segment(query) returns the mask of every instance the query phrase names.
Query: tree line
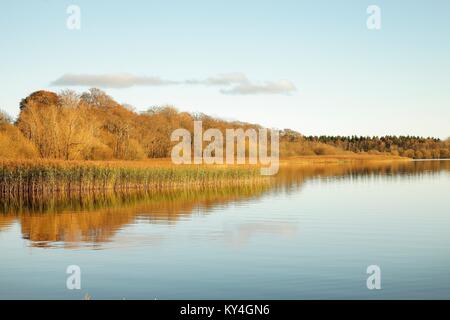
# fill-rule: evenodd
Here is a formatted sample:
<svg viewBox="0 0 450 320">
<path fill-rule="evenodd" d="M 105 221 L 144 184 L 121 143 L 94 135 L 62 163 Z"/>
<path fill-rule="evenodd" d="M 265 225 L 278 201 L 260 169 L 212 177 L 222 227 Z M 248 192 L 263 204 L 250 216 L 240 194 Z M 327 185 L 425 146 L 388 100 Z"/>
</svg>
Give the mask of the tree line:
<svg viewBox="0 0 450 320">
<path fill-rule="evenodd" d="M 58 94 L 50 91 L 37 91 L 22 99 L 19 106 L 21 111 L 15 121 L 5 113 L 0 111 L 0 157 L 11 159 L 31 159 L 36 158 L 74 160 L 109 160 L 113 159 L 130 160 L 168 157 L 175 142 L 170 141 L 171 134 L 175 129 L 184 128 L 193 133 L 193 120 L 202 120 L 203 129 L 216 128 L 224 132 L 226 128 L 259 129 L 260 125 L 234 121 L 227 121 L 209 116 L 202 113 L 193 113 L 181 112 L 171 106 L 153 106 L 142 112 L 137 112 L 130 106 L 118 102 L 101 90 L 94 88 L 80 94 L 70 90 L 65 90 Z M 304 136 L 297 132 L 289 129 L 280 130 L 280 156 L 319 155 L 331 155 L 351 152 L 360 153 L 399 155 L 414 158 L 450 158 L 450 142 L 432 138 L 394 136 L 378 137 Z"/>
<path fill-rule="evenodd" d="M 201 113 L 180 112 L 172 106 L 159 106 L 151 107 L 142 112 L 135 112 L 132 107 L 119 103 L 104 92 L 95 87 L 81 94 L 68 90 L 63 91 L 59 94 L 47 91 L 38 91 L 31 94 L 20 102 L 20 112 L 15 122 L 4 112 L 0 113 L 0 157 L 7 158 L 34 158 L 76 160 L 108 160 L 113 159 L 132 160 L 170 157 L 171 149 L 175 143 L 170 140 L 171 134 L 175 129 L 182 128 L 188 129 L 192 133 L 195 120 L 202 120 L 204 129 L 217 128 L 224 132 L 226 128 L 259 128 L 258 125 L 244 123 L 237 121 L 226 121 L 214 118 Z"/>
<path fill-rule="evenodd" d="M 408 136 L 384 136 L 380 137 L 376 136 L 371 137 L 367 136 L 305 136 L 305 140 L 312 142 L 320 142 L 346 151 L 350 151 L 356 153 L 383 154 L 387 154 L 418 159 L 437 159 L 450 158 L 450 139 L 443 141 L 437 138 L 430 137 Z"/>
</svg>

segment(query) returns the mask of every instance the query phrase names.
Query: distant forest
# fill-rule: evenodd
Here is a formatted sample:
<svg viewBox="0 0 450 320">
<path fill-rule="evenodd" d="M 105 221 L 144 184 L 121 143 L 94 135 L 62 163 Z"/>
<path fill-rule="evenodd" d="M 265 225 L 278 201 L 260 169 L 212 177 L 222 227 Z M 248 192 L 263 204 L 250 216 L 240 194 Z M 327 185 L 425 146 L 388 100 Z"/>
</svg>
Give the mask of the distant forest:
<svg viewBox="0 0 450 320">
<path fill-rule="evenodd" d="M 431 137 L 426 138 L 417 136 L 387 136 L 377 137 L 349 136 L 306 136 L 304 139 L 311 142 L 318 142 L 327 144 L 346 151 L 350 151 L 356 153 L 366 153 L 373 154 L 380 153 L 419 159 L 429 159 L 450 158 L 450 147 L 449 138 L 445 141 Z"/>
<path fill-rule="evenodd" d="M 200 113 L 181 112 L 171 106 L 161 106 L 151 107 L 142 112 L 137 112 L 131 107 L 117 102 L 103 91 L 93 88 L 81 94 L 68 90 L 63 91 L 59 94 L 47 91 L 36 91 L 20 101 L 20 112 L 17 119 L 13 119 L 4 112 L 0 112 L 0 159 L 35 159 L 39 158 L 73 160 L 109 160 L 113 159 L 132 160 L 169 157 L 174 142 L 170 142 L 170 135 L 176 128 L 185 128 L 193 133 L 193 120 L 203 120 L 203 130 L 210 128 L 217 128 L 223 131 L 227 128 L 261 128 L 260 125 L 219 119 Z M 298 132 L 288 129 L 280 130 L 280 153 L 281 157 L 348 154 L 350 153 L 394 155 L 420 159 L 427 158 L 450 158 L 450 141 L 437 139 L 408 136 L 363 137 L 353 136 L 349 137 L 335 136 L 304 136 Z"/>
</svg>

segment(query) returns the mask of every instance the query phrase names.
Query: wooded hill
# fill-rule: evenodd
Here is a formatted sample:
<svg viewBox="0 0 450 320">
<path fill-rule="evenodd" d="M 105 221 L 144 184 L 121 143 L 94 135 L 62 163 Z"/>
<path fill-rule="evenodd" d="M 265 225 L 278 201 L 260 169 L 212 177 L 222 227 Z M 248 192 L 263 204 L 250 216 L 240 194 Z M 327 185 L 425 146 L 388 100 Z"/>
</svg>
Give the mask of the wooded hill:
<svg viewBox="0 0 450 320">
<path fill-rule="evenodd" d="M 8 159 L 32 159 L 36 158 L 74 160 L 110 160 L 114 159 L 131 160 L 169 157 L 172 147 L 175 143 L 170 141 L 171 133 L 178 128 L 187 128 L 192 134 L 194 120 L 202 120 L 204 129 L 217 128 L 223 131 L 228 128 L 260 128 L 260 125 L 219 119 L 200 113 L 181 112 L 171 106 L 152 107 L 143 112 L 137 112 L 127 105 L 120 104 L 101 90 L 93 88 L 81 95 L 67 89 L 58 94 L 47 91 L 36 91 L 20 101 L 20 113 L 17 119 L 13 119 L 3 112 L 0 113 L 0 157 Z M 295 131 L 288 129 L 280 130 L 280 153 L 282 157 L 309 155 L 329 155 L 351 153 L 386 154 L 399 155 L 414 158 L 450 158 L 450 142 L 432 138 L 394 136 L 378 137 L 332 137 L 328 136 L 306 137 Z"/>
</svg>

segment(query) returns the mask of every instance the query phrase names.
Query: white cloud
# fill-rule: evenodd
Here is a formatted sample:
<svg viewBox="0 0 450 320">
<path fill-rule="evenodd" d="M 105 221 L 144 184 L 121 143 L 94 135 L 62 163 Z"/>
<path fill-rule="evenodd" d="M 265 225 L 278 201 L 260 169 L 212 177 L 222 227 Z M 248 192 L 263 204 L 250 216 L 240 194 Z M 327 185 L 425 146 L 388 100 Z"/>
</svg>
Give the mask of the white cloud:
<svg viewBox="0 0 450 320">
<path fill-rule="evenodd" d="M 154 76 L 149 77 L 147 76 L 137 76 L 125 73 L 121 73 L 119 74 L 102 74 L 98 75 L 90 74 L 65 74 L 51 83 L 51 85 L 58 86 L 86 86 L 106 88 L 126 88 L 134 86 L 160 86 L 177 84 L 177 82 L 165 80 Z"/>
<path fill-rule="evenodd" d="M 204 79 L 193 79 L 182 81 L 176 81 L 166 80 L 156 76 L 137 76 L 125 73 L 119 74 L 102 74 L 98 75 L 92 74 L 65 74 L 51 83 L 51 85 L 58 86 L 84 86 L 104 88 L 127 88 L 135 86 L 156 86 L 177 85 L 181 84 L 190 85 L 218 86 L 223 87 L 219 92 L 229 95 L 275 94 L 289 94 L 296 91 L 296 87 L 292 82 L 287 80 L 273 81 L 268 81 L 260 83 L 252 83 L 244 73 L 230 73 L 222 74 Z"/>
<path fill-rule="evenodd" d="M 262 84 L 242 83 L 228 89 L 220 89 L 221 93 L 231 95 L 241 95 L 264 94 L 289 94 L 294 92 L 297 90 L 295 86 L 291 81 L 285 80 L 282 80 L 274 82 L 266 82 Z"/>
<path fill-rule="evenodd" d="M 207 78 L 204 82 L 205 84 L 210 85 L 230 85 L 238 83 L 239 84 L 248 83 L 249 81 L 246 75 L 242 73 L 230 73 L 226 74 L 222 74 L 214 77 Z"/>
<path fill-rule="evenodd" d="M 249 81 L 245 74 L 241 73 L 225 73 L 227 74 L 222 74 L 204 79 L 201 80 L 197 79 L 190 79 L 185 81 L 184 83 L 187 84 L 197 85 L 218 86 L 228 86 L 234 84 L 241 83 L 245 83 L 249 82 Z"/>
</svg>

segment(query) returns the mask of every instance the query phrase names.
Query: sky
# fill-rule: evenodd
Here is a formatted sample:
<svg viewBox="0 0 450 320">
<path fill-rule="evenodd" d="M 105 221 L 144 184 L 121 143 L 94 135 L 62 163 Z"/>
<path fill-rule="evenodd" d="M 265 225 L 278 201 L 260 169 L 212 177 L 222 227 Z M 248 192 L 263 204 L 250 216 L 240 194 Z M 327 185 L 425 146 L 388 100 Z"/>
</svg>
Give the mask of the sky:
<svg viewBox="0 0 450 320">
<path fill-rule="evenodd" d="M 416 135 L 446 138 L 450 136 L 450 1 L 359 0 L 319 1 L 233 1 L 100 1 L 62 0 L 10 1 L 0 0 L 0 108 L 14 116 L 18 116 L 20 100 L 34 91 L 44 89 L 58 92 L 67 88 L 81 93 L 91 87 L 99 87 L 119 102 L 129 104 L 140 111 L 156 105 L 170 104 L 182 111 L 201 112 L 226 119 L 240 120 L 280 129 L 289 128 L 307 135 Z M 380 8 L 381 30 L 372 30 L 367 28 L 367 7 L 374 4 Z M 69 29 L 66 22 L 74 17 L 73 11 L 67 12 L 69 5 L 76 5 L 80 10 L 80 29 Z"/>
</svg>

